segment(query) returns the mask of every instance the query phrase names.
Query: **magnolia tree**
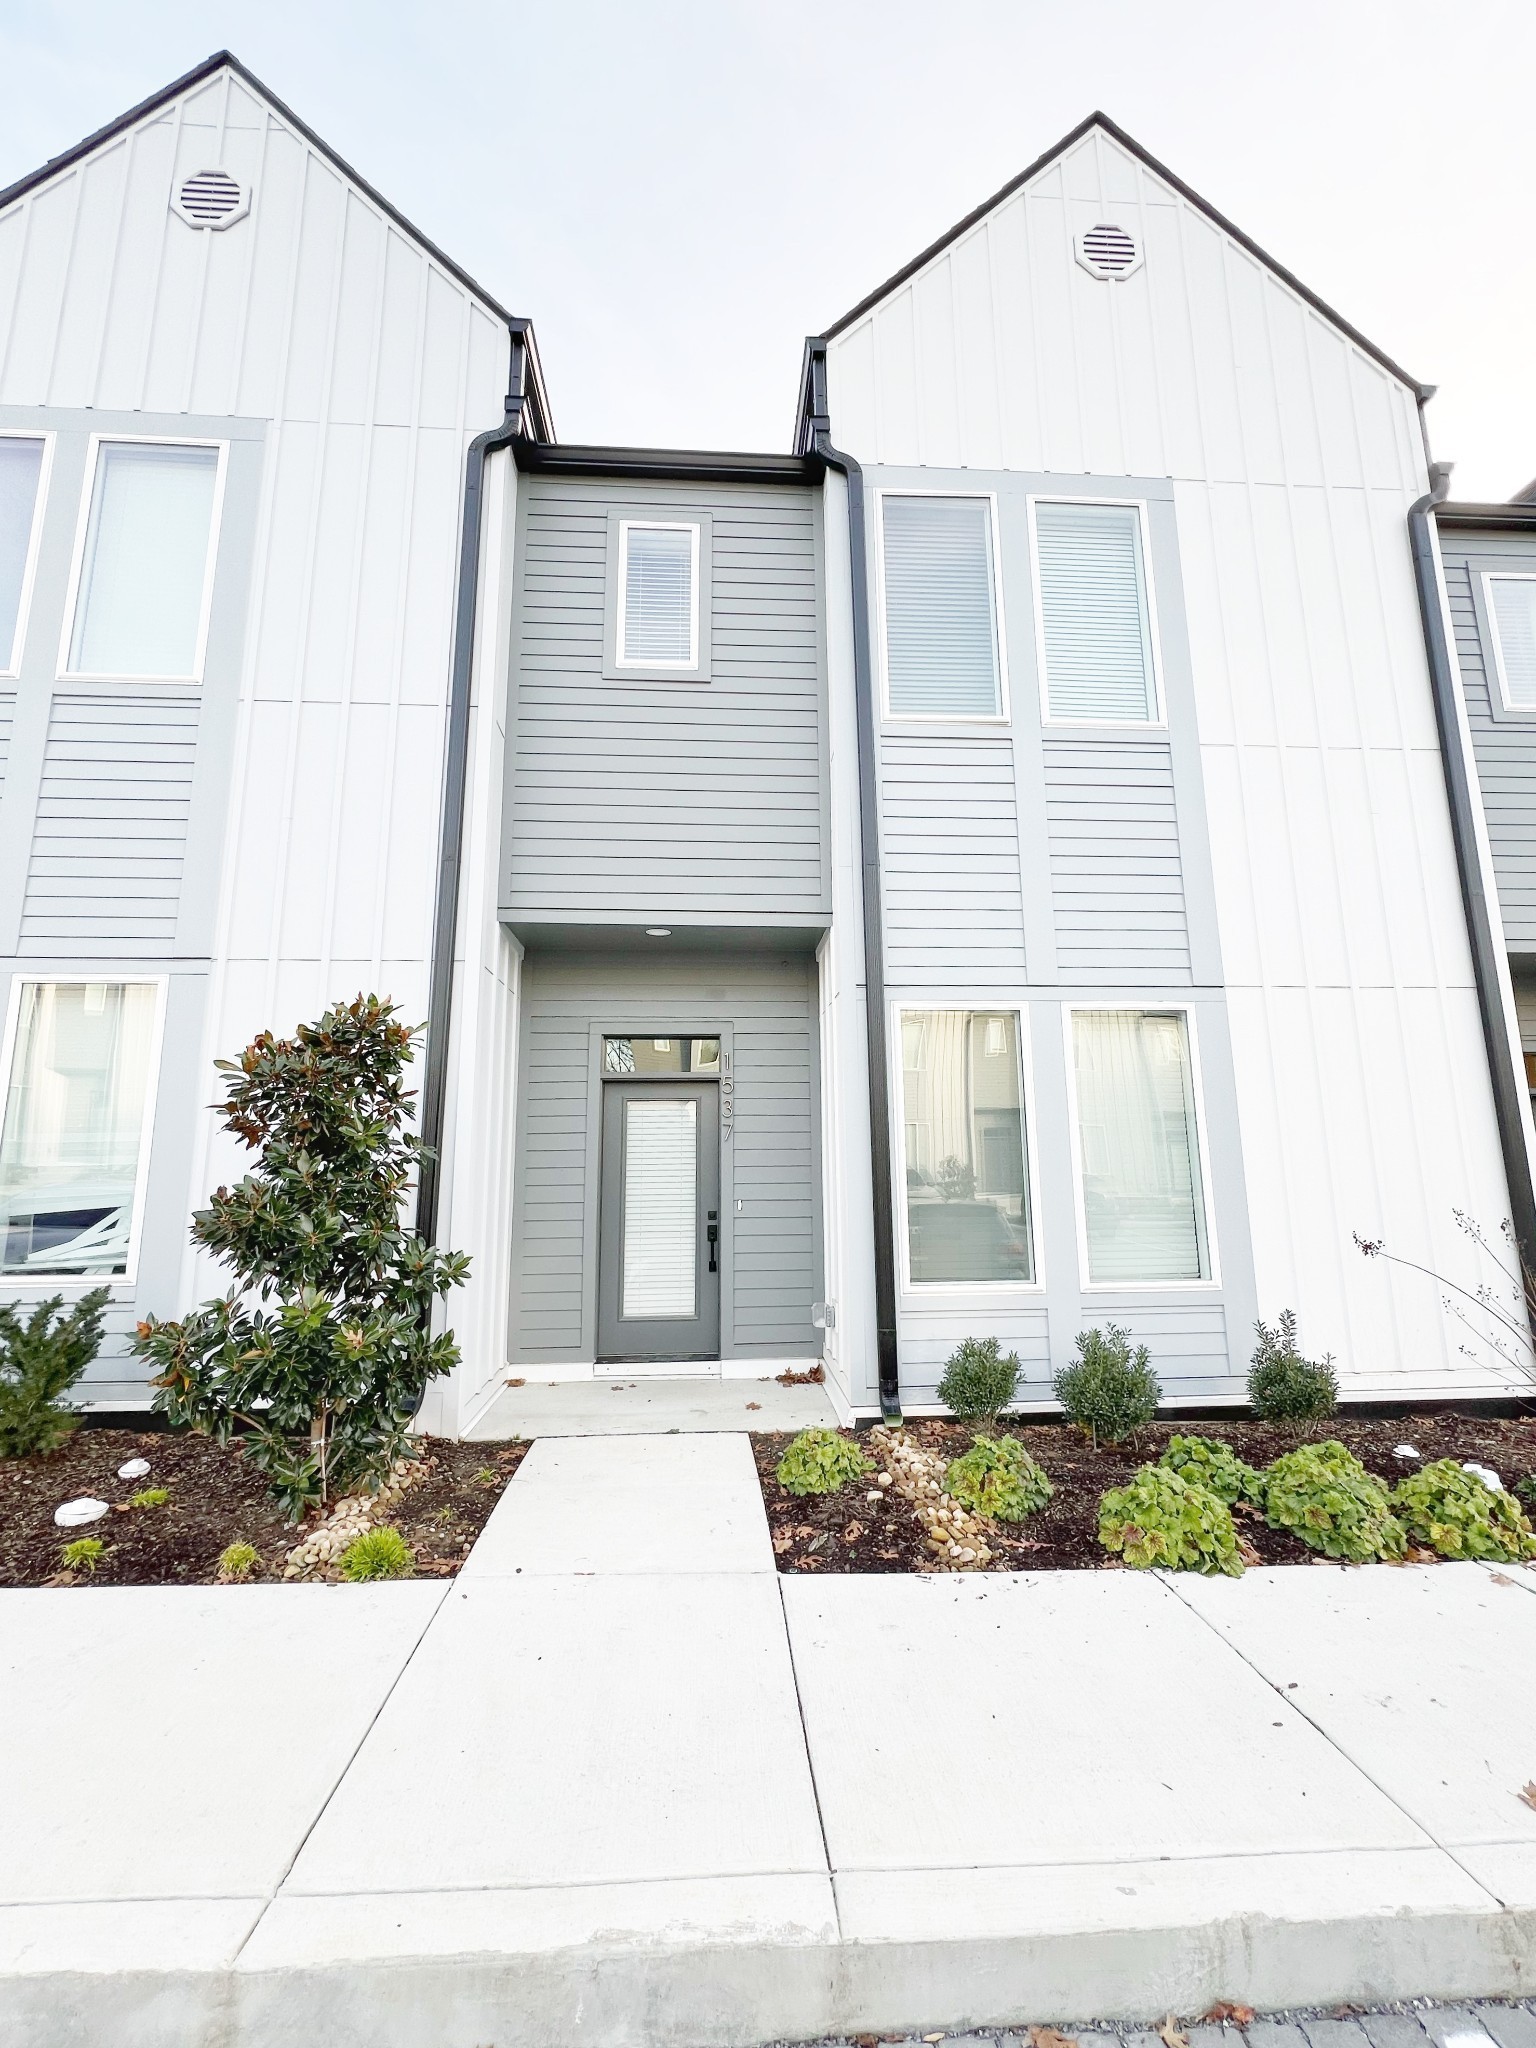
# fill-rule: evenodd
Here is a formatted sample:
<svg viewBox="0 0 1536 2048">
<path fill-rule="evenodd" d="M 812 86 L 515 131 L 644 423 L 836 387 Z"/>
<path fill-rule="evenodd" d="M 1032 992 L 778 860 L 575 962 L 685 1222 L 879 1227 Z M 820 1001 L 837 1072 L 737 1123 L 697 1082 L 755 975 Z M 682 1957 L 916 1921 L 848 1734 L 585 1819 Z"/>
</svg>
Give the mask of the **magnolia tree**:
<svg viewBox="0 0 1536 2048">
<path fill-rule="evenodd" d="M 235 1432 L 292 1520 L 349 1487 L 376 1490 L 405 1448 L 409 1425 L 428 1380 L 451 1370 L 460 1356 L 451 1332 L 431 1336 L 431 1306 L 467 1276 L 467 1257 L 434 1248 L 401 1225 L 401 1204 L 413 1171 L 428 1149 L 406 1126 L 415 1111 L 403 1080 L 419 1030 L 398 1023 L 396 1005 L 361 995 L 284 1040 L 263 1032 L 237 1060 L 216 1062 L 226 1079 L 223 1125 L 259 1157 L 238 1186 L 221 1188 L 192 1222 L 192 1237 L 232 1269 L 232 1292 L 175 1321 L 140 1322 L 134 1349 L 154 1364 L 154 1406 L 171 1420 L 227 1440 Z"/>
</svg>

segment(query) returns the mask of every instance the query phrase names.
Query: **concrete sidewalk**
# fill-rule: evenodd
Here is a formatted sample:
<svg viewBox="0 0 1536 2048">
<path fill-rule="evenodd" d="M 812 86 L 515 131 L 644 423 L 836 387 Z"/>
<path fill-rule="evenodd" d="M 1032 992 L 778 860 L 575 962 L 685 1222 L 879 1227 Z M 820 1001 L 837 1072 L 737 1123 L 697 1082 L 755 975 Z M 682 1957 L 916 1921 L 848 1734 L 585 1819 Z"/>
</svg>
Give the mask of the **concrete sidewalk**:
<svg viewBox="0 0 1536 2048">
<path fill-rule="evenodd" d="M 79 1590 L 0 1593 L 0 1743 L 9 1782 L 0 1846 L 0 2039 L 214 2048 L 722 2047 L 833 2034 L 1200 2011 L 1222 1997 L 1261 2007 L 1529 1994 L 1536 1979 L 1536 1814 L 1517 1794 L 1536 1773 L 1536 1575 L 1467 1567 L 1257 1570 L 1236 1583 L 1113 1572 L 910 1578 L 778 1578 L 745 1435 L 541 1440 L 529 1453 L 458 1579 L 444 1587 Z"/>
</svg>

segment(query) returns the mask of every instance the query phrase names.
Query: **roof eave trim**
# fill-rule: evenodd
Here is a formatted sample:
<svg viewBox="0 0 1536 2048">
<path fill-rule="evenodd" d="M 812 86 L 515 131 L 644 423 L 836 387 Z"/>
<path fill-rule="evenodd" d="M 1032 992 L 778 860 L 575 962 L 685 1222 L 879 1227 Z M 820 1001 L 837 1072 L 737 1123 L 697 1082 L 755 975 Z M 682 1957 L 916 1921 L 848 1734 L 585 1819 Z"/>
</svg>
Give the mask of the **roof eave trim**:
<svg viewBox="0 0 1536 2048">
<path fill-rule="evenodd" d="M 824 466 L 813 456 L 755 452 L 697 451 L 521 441 L 514 445 L 519 469 L 544 474 L 575 476 L 613 476 L 655 481 L 732 482 L 802 485 L 819 481 Z"/>
<path fill-rule="evenodd" d="M 1486 527 L 1536 531 L 1536 503 L 1510 502 L 1479 503 L 1445 501 L 1433 508 L 1438 524 L 1462 528 Z"/>
</svg>

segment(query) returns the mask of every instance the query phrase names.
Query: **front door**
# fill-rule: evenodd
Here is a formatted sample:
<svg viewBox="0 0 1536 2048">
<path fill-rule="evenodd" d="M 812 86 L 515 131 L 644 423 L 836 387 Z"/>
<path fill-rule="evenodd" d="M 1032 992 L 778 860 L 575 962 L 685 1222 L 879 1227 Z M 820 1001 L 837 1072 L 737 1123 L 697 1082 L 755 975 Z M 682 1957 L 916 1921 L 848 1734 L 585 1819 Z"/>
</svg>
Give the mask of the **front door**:
<svg viewBox="0 0 1536 2048">
<path fill-rule="evenodd" d="M 715 1360 L 719 1355 L 719 1203 L 718 1088 L 714 1082 L 604 1081 L 599 1258 L 598 1361 Z"/>
</svg>

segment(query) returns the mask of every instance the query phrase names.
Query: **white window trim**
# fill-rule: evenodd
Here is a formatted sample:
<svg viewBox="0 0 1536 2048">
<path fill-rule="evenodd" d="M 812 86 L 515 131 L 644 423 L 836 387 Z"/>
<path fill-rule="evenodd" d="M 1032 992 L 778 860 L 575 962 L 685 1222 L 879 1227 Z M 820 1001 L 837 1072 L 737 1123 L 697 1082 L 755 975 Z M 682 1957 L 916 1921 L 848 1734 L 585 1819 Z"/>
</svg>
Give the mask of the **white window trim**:
<svg viewBox="0 0 1536 2048">
<path fill-rule="evenodd" d="M 1167 717 L 1162 654 L 1152 559 L 1149 508 L 1146 499 L 1097 495 L 1073 495 L 1058 493 L 1032 493 L 1027 496 L 1027 510 L 1035 642 L 1043 726 L 1067 728 L 1105 728 L 1128 732 L 1167 730 Z M 1138 513 L 1143 585 L 1151 655 L 1154 715 L 1144 719 L 1094 718 L 1055 716 L 1051 710 L 1036 511 L 1038 504 L 1133 508 Z"/>
<path fill-rule="evenodd" d="M 43 442 L 43 451 L 38 476 L 31 529 L 23 572 L 13 644 L 6 652 L 6 664 L 0 667 L 0 680 L 19 680 L 41 544 L 56 438 L 52 430 L 0 428 L 0 438 Z"/>
<path fill-rule="evenodd" d="M 1040 1218 L 1035 1103 L 1028 1006 L 1012 995 L 999 999 L 966 993 L 918 1002 L 895 1000 L 890 1006 L 894 1075 L 893 1151 L 896 1204 L 899 1221 L 898 1250 L 900 1293 L 921 1302 L 967 1299 L 975 1295 L 1033 1298 L 1043 1296 L 1046 1287 Z M 1016 1025 L 1033 1280 L 916 1282 L 911 1276 L 907 1186 L 906 1132 L 902 1022 L 905 1017 L 955 1011 L 1014 1016 Z"/>
<path fill-rule="evenodd" d="M 674 672 L 699 667 L 700 585 L 700 525 L 694 521 L 620 518 L 618 533 L 618 605 L 615 638 L 615 667 L 640 671 Z M 628 656 L 625 650 L 627 606 L 628 534 L 635 529 L 687 532 L 691 538 L 690 561 L 690 638 L 687 658 L 638 659 Z"/>
<path fill-rule="evenodd" d="M 230 446 L 228 442 L 200 436 L 151 435 L 103 432 L 91 434 L 77 524 L 57 667 L 58 680 L 91 682 L 176 683 L 200 685 L 203 681 Z M 102 444 L 123 445 L 160 445 L 211 448 L 218 453 L 207 553 L 205 560 L 193 674 L 185 675 L 127 675 L 117 671 L 97 672 L 72 669 L 69 664 L 87 537 Z"/>
<path fill-rule="evenodd" d="M 890 486 L 875 489 L 874 548 L 876 634 L 878 639 L 882 719 L 892 725 L 1006 727 L 1012 722 L 1002 584 L 998 496 L 996 492 Z M 988 714 L 894 712 L 891 707 L 886 620 L 886 594 L 884 556 L 884 506 L 887 498 L 938 498 L 984 503 L 988 510 L 988 532 L 998 676 L 999 711 Z"/>
<path fill-rule="evenodd" d="M 1498 581 L 1536 583 L 1536 572 L 1501 570 L 1481 571 L 1484 606 L 1501 706 L 1506 713 L 1515 718 L 1536 719 L 1536 703 L 1515 703 L 1510 696 L 1500 632 L 1492 587 Z"/>
<path fill-rule="evenodd" d="M 1062 1002 L 1063 1042 L 1068 1107 L 1080 1289 L 1084 1295 L 1110 1297 L 1146 1293 L 1171 1294 L 1220 1291 L 1222 1282 L 1211 1186 L 1204 1089 L 1195 1008 L 1185 999 L 1163 999 L 1140 992 L 1109 999 Z M 1079 1013 L 1127 1010 L 1151 1014 L 1181 1014 L 1185 1021 L 1196 1128 L 1196 1144 L 1209 1275 L 1197 1280 L 1092 1282 L 1089 1257 L 1073 1019 Z"/>
<path fill-rule="evenodd" d="M 147 1084 L 133 1196 L 133 1221 L 124 1271 L 119 1274 L 0 1274 L 0 1291 L 36 1290 L 71 1295 L 104 1286 L 128 1295 L 136 1289 L 155 1114 L 157 1105 L 169 975 L 118 974 L 109 968 L 103 973 L 29 971 L 12 975 L 0 1067 L 0 1130 L 9 1096 L 18 1036 L 22 989 L 26 986 L 97 985 L 116 987 L 144 986 L 156 989 L 155 1013 L 150 1035 Z"/>
</svg>

